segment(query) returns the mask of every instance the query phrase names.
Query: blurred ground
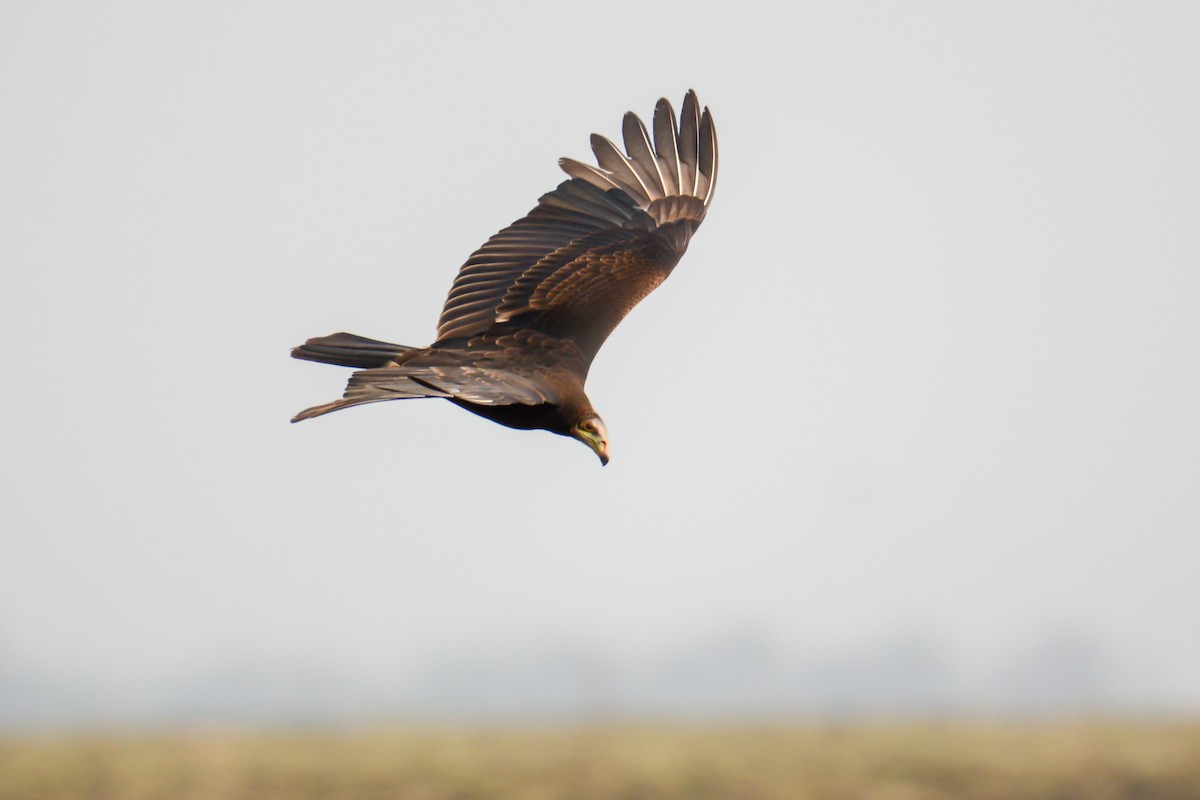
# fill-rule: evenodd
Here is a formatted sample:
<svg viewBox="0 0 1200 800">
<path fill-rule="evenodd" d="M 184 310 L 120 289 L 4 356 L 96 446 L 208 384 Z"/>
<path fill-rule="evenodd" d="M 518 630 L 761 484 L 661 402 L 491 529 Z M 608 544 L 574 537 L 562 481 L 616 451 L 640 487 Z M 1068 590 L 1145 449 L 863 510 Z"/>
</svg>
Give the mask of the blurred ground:
<svg viewBox="0 0 1200 800">
<path fill-rule="evenodd" d="M 737 726 L 627 725 L 580 727 L 439 728 L 361 731 L 9 737 L 0 740 L 0 800 L 119 798 L 123 800 L 225 798 L 390 798 L 420 800 L 486 798 L 494 800 L 712 798 L 831 800 L 1115 800 L 1123 798 L 1186 800 L 1200 797 L 1200 724 L 1100 723 L 953 724 L 880 724 Z"/>
</svg>

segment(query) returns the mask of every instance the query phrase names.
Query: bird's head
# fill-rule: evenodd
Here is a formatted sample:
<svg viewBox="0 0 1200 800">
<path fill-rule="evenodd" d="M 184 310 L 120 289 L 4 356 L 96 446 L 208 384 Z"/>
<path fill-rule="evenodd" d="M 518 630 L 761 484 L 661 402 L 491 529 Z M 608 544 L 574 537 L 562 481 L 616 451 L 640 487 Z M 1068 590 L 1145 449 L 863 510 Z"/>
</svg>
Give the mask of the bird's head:
<svg viewBox="0 0 1200 800">
<path fill-rule="evenodd" d="M 570 428 L 570 436 L 582 442 L 595 452 L 604 466 L 609 462 L 609 450 L 607 430 L 603 421 L 599 416 L 593 413 L 589 413 L 583 417 Z"/>
</svg>

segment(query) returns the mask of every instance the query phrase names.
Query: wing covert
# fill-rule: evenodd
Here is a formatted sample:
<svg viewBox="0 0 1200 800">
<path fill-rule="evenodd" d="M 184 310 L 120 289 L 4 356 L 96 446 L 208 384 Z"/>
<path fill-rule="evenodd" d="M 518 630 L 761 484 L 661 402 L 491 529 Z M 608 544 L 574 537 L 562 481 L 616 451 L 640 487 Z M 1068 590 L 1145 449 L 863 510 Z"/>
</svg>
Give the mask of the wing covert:
<svg viewBox="0 0 1200 800">
<path fill-rule="evenodd" d="M 592 145 L 599 167 L 561 158 L 560 165 L 571 178 L 543 197 L 527 215 L 493 236 L 467 260 L 456 277 L 439 319 L 438 341 L 473 336 L 519 316 L 529 326 L 575 340 L 590 357 L 631 307 L 663 281 L 680 258 L 710 204 L 717 173 L 717 137 L 709 110 L 700 111 L 694 91 L 687 94 L 679 122 L 665 98 L 656 105 L 652 133 L 631 111 L 621 124 L 625 153 L 606 138 L 593 134 Z"/>
</svg>

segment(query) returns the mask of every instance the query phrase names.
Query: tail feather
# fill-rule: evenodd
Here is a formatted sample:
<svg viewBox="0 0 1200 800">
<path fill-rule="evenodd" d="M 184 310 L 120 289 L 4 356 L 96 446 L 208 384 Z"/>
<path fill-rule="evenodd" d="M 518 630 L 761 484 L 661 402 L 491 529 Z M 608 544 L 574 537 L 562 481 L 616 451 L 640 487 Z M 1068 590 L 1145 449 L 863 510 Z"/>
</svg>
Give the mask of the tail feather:
<svg viewBox="0 0 1200 800">
<path fill-rule="evenodd" d="M 316 362 L 363 369 L 382 367 L 394 361 L 396 357 L 414 348 L 341 332 L 326 336 L 309 339 L 304 344 L 293 349 L 291 354 L 294 358 Z"/>
</svg>

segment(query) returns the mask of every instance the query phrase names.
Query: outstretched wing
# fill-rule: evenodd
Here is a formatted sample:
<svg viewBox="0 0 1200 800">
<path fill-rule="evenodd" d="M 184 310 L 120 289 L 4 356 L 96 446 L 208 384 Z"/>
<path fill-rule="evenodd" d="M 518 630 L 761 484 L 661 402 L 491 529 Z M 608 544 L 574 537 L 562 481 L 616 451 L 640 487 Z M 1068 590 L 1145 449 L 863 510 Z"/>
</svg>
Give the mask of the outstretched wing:
<svg viewBox="0 0 1200 800">
<path fill-rule="evenodd" d="M 290 421 L 295 422 L 354 406 L 385 401 L 431 397 L 453 399 L 486 406 L 559 404 L 563 399 L 553 386 L 533 375 L 500 367 L 464 365 L 383 367 L 358 371 L 353 374 L 341 399 L 303 410 Z"/>
<path fill-rule="evenodd" d="M 708 108 L 701 114 L 695 92 L 687 93 L 678 121 L 669 102 L 663 98 L 656 106 L 652 134 L 634 113 L 626 114 L 623 123 L 624 153 L 606 138 L 593 134 L 591 142 L 599 167 L 564 158 L 559 163 L 572 178 L 544 196 L 529 214 L 491 238 L 467 260 L 455 280 L 438 323 L 438 342 L 473 336 L 509 321 L 574 341 L 590 360 L 611 331 L 637 303 L 664 280 L 681 257 L 711 202 L 717 174 L 717 139 Z"/>
</svg>

